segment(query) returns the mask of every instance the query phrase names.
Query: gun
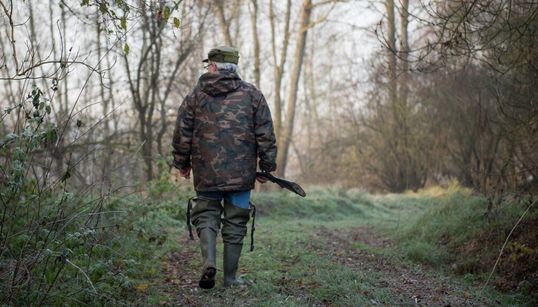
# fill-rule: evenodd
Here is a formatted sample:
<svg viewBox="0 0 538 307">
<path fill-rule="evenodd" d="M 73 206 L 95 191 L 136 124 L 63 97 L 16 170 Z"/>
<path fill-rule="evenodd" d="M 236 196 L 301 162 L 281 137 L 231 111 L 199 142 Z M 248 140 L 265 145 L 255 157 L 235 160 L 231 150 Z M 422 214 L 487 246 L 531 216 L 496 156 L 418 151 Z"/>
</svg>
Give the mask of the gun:
<svg viewBox="0 0 538 307">
<path fill-rule="evenodd" d="M 303 197 L 307 196 L 305 192 L 299 184 L 280 178 L 276 177 L 271 174 L 267 172 L 256 172 L 256 176 L 265 178 L 270 181 L 277 184 L 282 188 L 284 188 L 293 192 Z"/>
</svg>

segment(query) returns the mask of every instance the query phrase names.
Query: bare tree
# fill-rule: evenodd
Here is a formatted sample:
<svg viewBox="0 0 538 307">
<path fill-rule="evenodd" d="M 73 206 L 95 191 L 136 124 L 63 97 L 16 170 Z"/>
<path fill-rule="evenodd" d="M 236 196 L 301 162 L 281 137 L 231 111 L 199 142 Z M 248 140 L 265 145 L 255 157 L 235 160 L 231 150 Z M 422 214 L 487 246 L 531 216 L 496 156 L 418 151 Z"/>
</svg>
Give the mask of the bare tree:
<svg viewBox="0 0 538 307">
<path fill-rule="evenodd" d="M 238 37 L 236 32 L 235 40 L 231 34 L 231 25 L 233 20 L 238 20 L 238 15 L 240 11 L 240 0 L 234 0 L 232 4 L 232 8 L 230 10 L 230 16 L 226 16 L 226 10 L 225 2 L 230 4 L 230 1 L 218 0 L 216 2 L 216 12 L 220 27 L 224 40 L 225 44 L 229 46 L 235 46 L 237 42 Z"/>
<path fill-rule="evenodd" d="M 291 33 L 290 28 L 291 0 L 286 1 L 286 11 L 284 19 L 284 30 L 282 44 L 280 51 L 280 57 L 277 59 L 276 33 L 275 29 L 276 17 L 274 12 L 273 1 L 269 0 L 269 15 L 271 30 L 271 42 L 273 59 L 274 75 L 274 96 L 275 114 L 273 115 L 275 124 L 275 131 L 278 137 L 281 133 L 282 121 L 282 101 L 281 97 L 282 85 L 282 81 L 284 73 L 284 68 L 286 63 L 289 41 Z"/>
<path fill-rule="evenodd" d="M 259 90 L 260 87 L 260 44 L 257 25 L 258 23 L 258 4 L 257 0 L 251 0 L 252 7 L 251 12 L 252 34 L 253 47 L 254 61 L 254 83 Z"/>
<path fill-rule="evenodd" d="M 290 75 L 290 81 L 287 100 L 286 118 L 285 116 L 286 123 L 283 128 L 282 132 L 279 136 L 278 141 L 277 170 L 277 174 L 283 176 L 285 172 L 288 156 L 289 148 L 291 141 L 295 120 L 296 109 L 299 80 L 304 57 L 307 35 L 310 24 L 310 20 L 312 11 L 312 0 L 304 0 L 301 10 L 300 23 L 294 56 L 294 60 Z"/>
<path fill-rule="evenodd" d="M 179 47 L 173 49 L 176 55 L 171 61 L 165 55 L 170 50 L 165 47 L 170 40 L 165 29 L 171 29 L 170 22 L 170 16 L 178 9 L 180 2 L 176 2 L 173 7 L 166 6 L 163 2 L 156 4 L 152 2 L 148 5 L 142 5 L 138 7 L 142 20 L 140 28 L 140 49 L 135 53 L 135 57 L 131 57 L 127 51 L 123 55 L 128 82 L 134 108 L 136 112 L 139 139 L 141 143 L 142 153 L 145 165 L 144 179 L 150 180 L 155 176 L 154 167 L 155 160 L 154 147 L 157 146 L 157 152 L 164 156 L 165 150 L 163 139 L 167 132 L 170 122 L 167 112 L 169 108 L 166 103 L 170 98 L 182 66 L 196 46 L 197 41 L 204 30 L 205 19 L 208 13 L 208 8 L 202 8 L 202 19 L 198 21 L 198 28 L 194 31 L 187 31 L 181 34 L 179 41 Z"/>
</svg>

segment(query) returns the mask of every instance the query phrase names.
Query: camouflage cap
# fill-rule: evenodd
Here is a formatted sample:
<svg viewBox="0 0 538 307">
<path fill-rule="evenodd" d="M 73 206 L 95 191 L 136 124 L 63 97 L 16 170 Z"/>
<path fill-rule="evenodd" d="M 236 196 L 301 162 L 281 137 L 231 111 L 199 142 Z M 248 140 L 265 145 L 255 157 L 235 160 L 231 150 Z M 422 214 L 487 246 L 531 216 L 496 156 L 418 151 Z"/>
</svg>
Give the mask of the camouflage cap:
<svg viewBox="0 0 538 307">
<path fill-rule="evenodd" d="M 236 48 L 227 46 L 222 46 L 211 49 L 210 51 L 209 51 L 207 59 L 204 59 L 203 62 L 213 61 L 214 62 L 226 62 L 231 63 L 238 64 L 239 54 L 238 50 Z"/>
</svg>

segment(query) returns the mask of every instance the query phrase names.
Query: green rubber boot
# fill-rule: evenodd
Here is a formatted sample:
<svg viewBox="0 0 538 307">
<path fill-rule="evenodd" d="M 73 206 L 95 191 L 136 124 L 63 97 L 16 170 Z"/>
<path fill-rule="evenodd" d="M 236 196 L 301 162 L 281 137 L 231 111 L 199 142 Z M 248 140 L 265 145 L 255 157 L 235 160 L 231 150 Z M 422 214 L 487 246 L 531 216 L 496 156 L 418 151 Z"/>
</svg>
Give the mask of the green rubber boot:
<svg viewBox="0 0 538 307">
<path fill-rule="evenodd" d="M 215 285 L 215 276 L 217 271 L 216 266 L 216 237 L 220 228 L 222 208 L 220 201 L 200 197 L 195 199 L 192 211 L 192 219 L 193 223 L 196 227 L 197 233 L 199 238 L 203 264 L 201 277 L 199 281 L 200 288 L 205 289 L 212 289 Z"/>
<path fill-rule="evenodd" d="M 200 244 L 203 262 L 203 266 L 202 275 L 200 279 L 199 284 L 200 288 L 205 289 L 210 289 L 215 286 L 216 264 L 216 234 L 213 230 L 208 228 L 203 228 L 199 233 Z"/>
<path fill-rule="evenodd" d="M 246 226 L 250 217 L 250 209 L 245 209 L 237 207 L 231 204 L 225 203 L 224 206 L 224 217 L 222 221 L 222 234 L 224 245 L 223 266 L 224 276 L 223 287 L 244 285 L 246 282 L 239 278 L 237 278 L 237 272 L 243 244 L 243 239 L 248 231 Z"/>
<path fill-rule="evenodd" d="M 224 256 L 223 265 L 224 277 L 223 286 L 225 287 L 246 285 L 247 283 L 243 280 L 237 276 L 238 265 L 242 249 L 242 245 L 232 244 L 228 244 L 224 243 Z"/>
</svg>

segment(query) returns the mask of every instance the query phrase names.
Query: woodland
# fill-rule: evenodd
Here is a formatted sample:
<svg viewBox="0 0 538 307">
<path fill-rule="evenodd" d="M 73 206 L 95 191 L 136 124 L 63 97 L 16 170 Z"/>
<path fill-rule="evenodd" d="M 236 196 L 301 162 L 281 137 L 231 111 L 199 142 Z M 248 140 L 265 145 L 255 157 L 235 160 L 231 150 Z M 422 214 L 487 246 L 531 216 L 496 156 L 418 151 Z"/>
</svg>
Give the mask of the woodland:
<svg viewBox="0 0 538 307">
<path fill-rule="evenodd" d="M 538 95 L 538 2 L 527 0 L 0 0 L 0 302 L 2 306 L 77 305 L 313 306 L 418 305 L 438 306 L 487 305 L 533 306 L 538 303 Z M 253 199 L 259 210 L 256 250 L 244 253 L 240 271 L 254 282 L 246 289 L 221 289 L 202 291 L 195 286 L 200 262 L 196 241 L 190 242 L 185 229 L 187 200 L 196 194 L 191 183 L 172 167 L 172 136 L 179 106 L 206 70 L 203 61 L 211 48 L 224 45 L 239 49 L 239 74 L 263 92 L 271 110 L 278 148 L 276 176 L 299 182 L 308 194 L 303 199 L 268 183 L 256 186 Z"/>
</svg>

